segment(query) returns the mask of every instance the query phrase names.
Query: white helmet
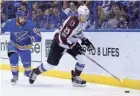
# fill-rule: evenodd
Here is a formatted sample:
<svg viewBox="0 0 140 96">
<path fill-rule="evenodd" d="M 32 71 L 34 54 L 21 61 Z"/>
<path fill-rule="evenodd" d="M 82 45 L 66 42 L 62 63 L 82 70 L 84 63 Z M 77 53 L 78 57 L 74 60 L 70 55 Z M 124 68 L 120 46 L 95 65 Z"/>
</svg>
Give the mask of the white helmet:
<svg viewBox="0 0 140 96">
<path fill-rule="evenodd" d="M 82 5 L 80 6 L 79 6 L 78 10 L 78 14 L 81 15 L 89 15 L 89 9 L 86 7 L 88 6 Z"/>
</svg>

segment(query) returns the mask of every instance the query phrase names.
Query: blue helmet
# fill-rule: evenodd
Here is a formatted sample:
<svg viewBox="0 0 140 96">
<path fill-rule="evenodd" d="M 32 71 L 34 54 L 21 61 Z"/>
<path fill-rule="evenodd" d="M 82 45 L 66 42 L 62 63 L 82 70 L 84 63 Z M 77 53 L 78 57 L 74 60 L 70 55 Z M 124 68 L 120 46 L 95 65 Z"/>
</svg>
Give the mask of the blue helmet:
<svg viewBox="0 0 140 96">
<path fill-rule="evenodd" d="M 21 10 L 19 10 L 16 12 L 16 16 L 21 17 L 26 16 L 26 15 L 25 11 Z"/>
</svg>

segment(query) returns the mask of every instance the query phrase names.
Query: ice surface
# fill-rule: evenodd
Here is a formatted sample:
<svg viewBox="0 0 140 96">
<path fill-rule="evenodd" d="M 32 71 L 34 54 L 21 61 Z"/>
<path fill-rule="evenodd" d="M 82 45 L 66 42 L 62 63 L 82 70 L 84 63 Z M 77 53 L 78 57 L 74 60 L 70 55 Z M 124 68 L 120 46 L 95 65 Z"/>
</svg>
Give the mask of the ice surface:
<svg viewBox="0 0 140 96">
<path fill-rule="evenodd" d="M 19 80 L 17 84 L 18 85 L 12 86 L 12 85 L 10 81 L 12 76 L 11 75 L 10 71 L 4 71 L 0 70 L 0 76 L 1 74 L 0 81 L 0 96 L 140 96 L 140 90 L 129 89 L 117 87 L 115 87 L 104 85 L 91 83 L 87 83 L 87 87 L 83 87 L 81 88 L 77 87 L 73 87 L 71 84 L 71 81 L 69 80 L 54 78 L 51 77 L 39 76 L 36 81 L 33 85 L 29 84 L 28 79 L 29 78 L 25 77 L 21 72 L 20 75 Z M 125 93 L 125 90 L 129 90 L 131 92 L 129 93 Z"/>
</svg>

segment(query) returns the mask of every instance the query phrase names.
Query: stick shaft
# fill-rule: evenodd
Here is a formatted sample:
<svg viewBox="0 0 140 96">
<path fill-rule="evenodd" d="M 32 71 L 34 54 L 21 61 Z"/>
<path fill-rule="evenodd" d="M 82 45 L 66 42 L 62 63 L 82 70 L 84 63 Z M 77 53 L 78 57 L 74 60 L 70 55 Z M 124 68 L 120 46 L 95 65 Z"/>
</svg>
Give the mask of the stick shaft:
<svg viewBox="0 0 140 96">
<path fill-rule="evenodd" d="M 114 75 L 110 72 L 97 62 L 88 56 L 84 53 L 82 54 L 86 56 L 86 57 L 97 65 L 105 71 L 116 79 L 120 81 L 121 83 L 122 81 L 122 80 L 118 78 L 118 77 Z"/>
</svg>

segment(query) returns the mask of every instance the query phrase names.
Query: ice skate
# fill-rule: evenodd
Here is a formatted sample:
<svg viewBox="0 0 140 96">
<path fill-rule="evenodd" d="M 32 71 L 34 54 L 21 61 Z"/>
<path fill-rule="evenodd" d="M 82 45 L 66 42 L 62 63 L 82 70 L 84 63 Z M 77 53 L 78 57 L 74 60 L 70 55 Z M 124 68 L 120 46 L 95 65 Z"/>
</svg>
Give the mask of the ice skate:
<svg viewBox="0 0 140 96">
<path fill-rule="evenodd" d="M 13 86 L 16 85 L 17 81 L 18 81 L 18 77 L 16 76 L 14 76 L 11 80 L 11 82 Z"/>
<path fill-rule="evenodd" d="M 29 75 L 29 80 L 30 84 L 33 84 L 37 77 L 38 76 L 35 72 L 36 69 L 33 69 L 31 72 L 30 77 Z"/>
<path fill-rule="evenodd" d="M 85 87 L 86 85 L 86 81 L 80 78 L 80 76 L 76 76 L 73 70 L 71 71 L 72 77 L 71 79 L 73 84 L 71 84 L 75 87 Z"/>
</svg>

